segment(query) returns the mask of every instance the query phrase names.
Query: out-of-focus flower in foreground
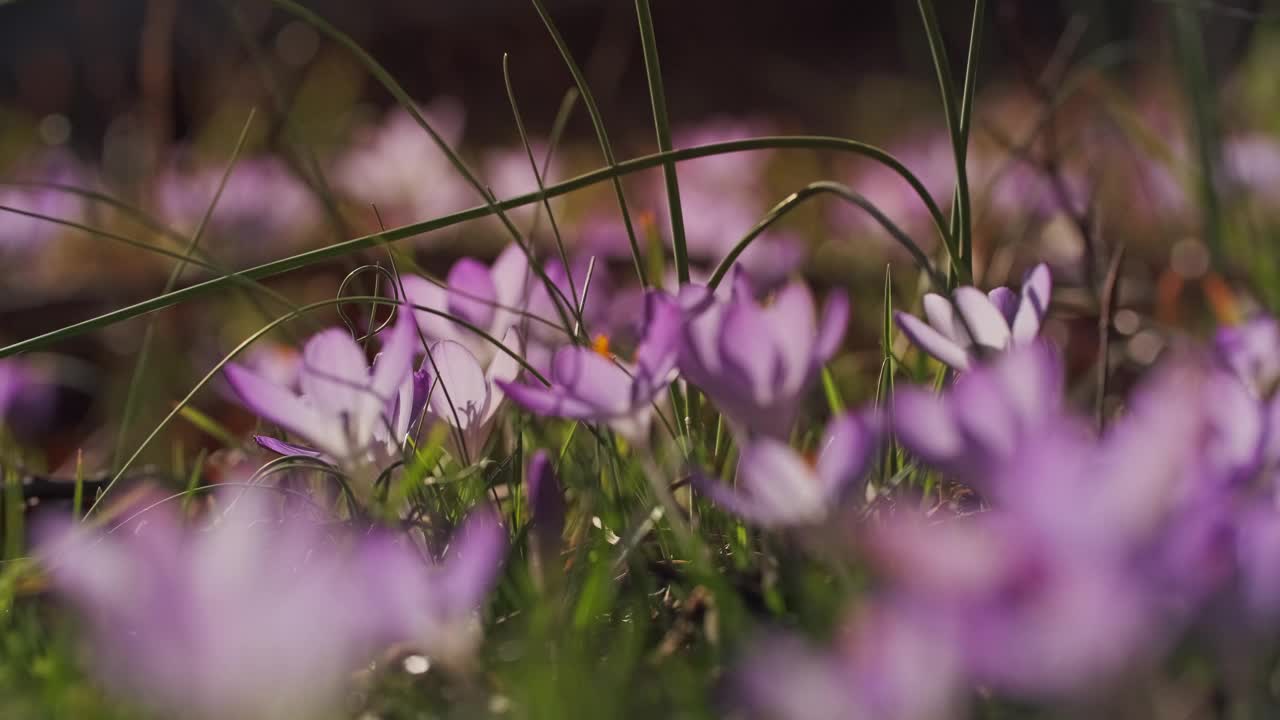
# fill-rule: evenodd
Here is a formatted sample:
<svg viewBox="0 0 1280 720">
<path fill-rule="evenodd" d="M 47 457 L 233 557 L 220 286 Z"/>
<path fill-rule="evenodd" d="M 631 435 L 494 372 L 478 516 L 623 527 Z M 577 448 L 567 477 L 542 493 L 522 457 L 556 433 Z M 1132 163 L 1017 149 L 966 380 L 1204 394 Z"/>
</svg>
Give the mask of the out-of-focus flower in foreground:
<svg viewBox="0 0 1280 720">
<path fill-rule="evenodd" d="M 764 720 L 937 720 L 960 717 L 962 690 L 959 662 L 937 625 L 924 612 L 917 612 L 904 600 L 880 597 L 862 608 L 831 649 L 819 650 L 790 635 L 773 635 L 760 641 L 730 682 L 735 705 L 749 717 Z"/>
<path fill-rule="evenodd" d="M 1071 424 L 1064 420 L 1063 373 L 1060 358 L 1050 345 L 1038 343 L 1022 348 L 1016 348 L 995 358 L 989 365 L 976 368 L 961 375 L 942 395 L 921 387 L 903 387 L 896 389 L 892 401 L 891 422 L 898 441 L 927 464 L 982 487 L 992 471 L 1006 464 L 1024 442 L 1041 434 L 1067 431 Z"/>
<path fill-rule="evenodd" d="M 871 420 L 849 413 L 832 421 L 815 450 L 817 458 L 811 463 L 802 455 L 774 437 L 762 436 L 749 441 L 741 451 L 736 489 L 714 479 L 697 476 L 697 486 L 720 506 L 758 524 L 766 526 L 785 526 L 810 523 L 820 520 L 835 509 L 842 497 L 869 466 L 874 457 L 877 433 Z"/>
<path fill-rule="evenodd" d="M 1049 306 L 1052 287 L 1052 279 L 1048 266 L 1040 263 L 1025 277 L 1020 295 L 1005 287 L 999 287 L 985 294 L 971 286 L 961 286 L 954 291 L 954 305 L 943 296 L 933 293 L 926 294 L 923 300 L 926 322 L 901 311 L 894 313 L 897 324 L 920 349 L 956 370 L 966 370 L 973 364 L 981 351 L 998 352 L 1013 346 L 1030 343 L 1037 337 Z"/>
</svg>

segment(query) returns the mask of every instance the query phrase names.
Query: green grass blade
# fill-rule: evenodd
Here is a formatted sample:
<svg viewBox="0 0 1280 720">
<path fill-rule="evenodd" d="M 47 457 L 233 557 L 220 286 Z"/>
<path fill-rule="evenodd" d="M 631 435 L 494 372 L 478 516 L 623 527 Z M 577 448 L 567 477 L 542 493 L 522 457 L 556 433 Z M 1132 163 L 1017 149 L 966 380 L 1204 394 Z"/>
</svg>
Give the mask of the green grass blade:
<svg viewBox="0 0 1280 720">
<path fill-rule="evenodd" d="M 941 30 L 932 0 L 918 0 L 919 11 L 923 21 L 938 82 L 949 135 L 952 143 L 957 175 L 955 217 L 950 229 L 952 271 L 961 283 L 968 282 L 972 277 L 969 194 L 966 163 L 967 141 L 963 136 L 960 115 L 960 103 L 956 96 L 955 83 Z"/>
<path fill-rule="evenodd" d="M 636 0 L 636 7 L 649 92 L 659 151 L 666 152 L 672 149 L 671 132 L 653 22 L 648 0 Z M 688 254 L 678 180 L 675 163 L 670 161 L 663 164 L 664 179 L 667 193 L 671 226 L 673 252 L 678 281 L 682 286 L 690 281 Z"/>
<path fill-rule="evenodd" d="M 533 5 L 562 57 L 572 77 L 586 107 L 608 168 L 613 169 L 618 165 L 597 104 L 584 75 L 547 10 L 541 0 L 532 0 Z M 629 241 L 637 276 L 644 287 L 649 285 L 634 226 L 631 219 L 624 191 L 618 175 L 611 177 L 620 212 Z"/>
<path fill-rule="evenodd" d="M 825 194 L 834 195 L 862 209 L 870 215 L 901 245 L 910 253 L 922 271 L 926 272 L 937 288 L 941 290 L 946 288 L 946 279 L 935 269 L 925 253 L 912 239 L 871 202 L 860 194 L 841 184 L 828 181 L 820 181 L 811 184 L 792 194 L 777 205 L 741 239 L 719 264 L 707 283 L 708 287 L 715 289 L 726 275 L 739 255 L 770 226 L 810 198 Z"/>
<path fill-rule="evenodd" d="M 527 134 L 511 80 L 509 62 L 509 54 L 503 54 L 503 73 L 504 83 L 509 103 L 522 145 L 527 155 L 539 192 L 545 194 L 544 174 L 545 170 L 540 170 Z M 542 197 L 542 204 L 552 230 L 559 256 L 564 268 L 571 295 L 570 309 L 575 321 L 575 327 L 581 328 L 585 325 L 580 307 L 581 302 L 565 245 L 549 201 L 546 197 Z M 550 160 L 549 152 L 546 161 Z"/>
</svg>

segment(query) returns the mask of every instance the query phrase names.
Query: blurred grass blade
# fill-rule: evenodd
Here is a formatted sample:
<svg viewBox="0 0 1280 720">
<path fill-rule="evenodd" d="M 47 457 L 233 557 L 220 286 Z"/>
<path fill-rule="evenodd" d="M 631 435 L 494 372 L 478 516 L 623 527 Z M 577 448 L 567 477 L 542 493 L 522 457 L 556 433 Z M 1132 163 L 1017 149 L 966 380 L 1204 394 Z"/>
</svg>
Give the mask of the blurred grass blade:
<svg viewBox="0 0 1280 720">
<path fill-rule="evenodd" d="M 1221 155 L 1213 92 L 1195 3 L 1190 0 L 1177 0 L 1172 12 L 1174 47 L 1191 118 L 1192 143 L 1196 151 L 1199 168 L 1197 175 L 1197 188 L 1203 213 L 1202 232 L 1215 267 L 1223 268 L 1224 252 L 1221 202 L 1217 192 L 1216 183 Z"/>
<path fill-rule="evenodd" d="M 256 114 L 256 110 L 251 110 L 245 120 L 226 166 L 208 206 L 202 216 L 183 253 L 183 257 L 175 263 L 166 281 L 163 292 L 168 293 L 173 290 L 199 245 L 210 220 L 220 200 L 243 149 Z M 140 389 L 144 381 L 156 329 L 156 318 L 152 317 L 145 328 L 127 390 L 111 461 L 111 467 L 115 468 L 119 462 L 137 411 Z"/>
<path fill-rule="evenodd" d="M 220 423 L 200 410 L 190 406 L 185 406 L 180 409 L 181 416 L 196 428 L 217 440 L 229 449 L 239 446 L 239 440 Z"/>
</svg>

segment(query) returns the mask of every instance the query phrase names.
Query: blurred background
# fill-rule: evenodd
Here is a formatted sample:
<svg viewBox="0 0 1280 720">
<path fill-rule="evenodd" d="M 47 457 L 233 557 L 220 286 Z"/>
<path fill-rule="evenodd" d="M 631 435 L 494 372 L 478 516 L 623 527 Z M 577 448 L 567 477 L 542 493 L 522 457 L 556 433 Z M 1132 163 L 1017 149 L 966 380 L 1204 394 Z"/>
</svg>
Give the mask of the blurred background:
<svg viewBox="0 0 1280 720">
<path fill-rule="evenodd" d="M 0 342 L 22 340 L 200 279 L 479 204 L 478 195 L 352 53 L 294 14 L 259 0 L 17 0 L 0 6 Z M 1014 283 L 1034 259 L 1048 258 L 1063 286 L 1054 334 L 1070 343 L 1073 371 L 1085 373 L 1098 357 L 1097 319 L 1105 292 L 1114 290 L 1114 376 L 1148 365 L 1182 334 L 1280 298 L 1271 240 L 1280 192 L 1280 86 L 1274 83 L 1280 11 L 1262 0 L 1182 3 L 1195 28 L 1180 36 L 1172 2 L 993 0 L 988 12 L 967 173 L 974 188 L 978 283 Z M 752 2 L 656 0 L 653 9 L 677 146 L 769 134 L 833 135 L 876 143 L 898 156 L 946 211 L 956 176 L 925 36 L 913 2 Z M 532 150 L 552 183 L 602 166 L 600 148 L 583 104 L 565 102 L 573 79 L 532 4 L 503 1 L 311 0 L 305 6 L 351 37 L 385 67 L 500 198 L 537 189 L 503 83 L 503 54 Z M 50 468 L 65 467 L 73 449 L 85 449 L 90 466 L 110 465 L 124 437 L 137 441 L 222 356 L 265 322 L 270 309 L 246 293 L 228 292 L 66 341 L 20 360 L 48 391 L 27 403 L 25 423 Z M 809 182 L 834 179 L 867 196 L 936 258 L 938 242 L 924 207 L 901 180 L 880 166 L 839 153 L 789 150 L 710 158 L 679 166 L 691 251 L 703 274 L 773 205 Z M 818 199 L 776 224 L 742 260 L 763 287 L 794 273 L 854 293 L 853 353 L 836 375 L 852 399 L 871 393 L 887 263 L 896 302 L 910 308 L 923 285 L 907 254 L 866 217 L 835 201 Z M 622 2 L 547 0 L 546 7 L 587 76 L 618 158 L 652 153 L 656 145 L 633 6 Z M 624 226 L 612 190 L 603 183 L 552 203 L 558 230 L 574 261 L 599 260 L 600 295 L 621 293 L 631 281 Z M 457 256 L 493 257 L 509 239 L 497 222 L 486 219 L 403 242 L 405 267 L 442 277 Z M 625 178 L 632 219 L 659 271 L 668 229 L 660 172 Z M 298 303 L 334 296 L 347 272 L 387 256 L 379 249 L 308 267 L 268 283 Z M 970 20 L 967 5 L 939 4 L 956 77 L 963 71 Z M 556 240 L 543 212 L 524 207 L 512 217 L 550 258 Z M 250 422 L 216 389 L 196 404 L 232 429 Z M 300 329 L 271 334 L 257 361 L 286 363 Z M 176 260 L 138 244 L 182 253 L 199 227 L 198 258 L 171 280 Z M 169 431 L 188 448 L 215 444 L 207 429 L 188 423 Z M 1123 246 L 1126 260 L 1109 286 L 1107 270 Z M 1197 94 L 1210 96 L 1208 113 L 1188 113 Z M 155 361 L 136 363 L 142 343 L 155 343 Z M 130 401 L 129 379 L 140 372 L 147 380 Z"/>
</svg>

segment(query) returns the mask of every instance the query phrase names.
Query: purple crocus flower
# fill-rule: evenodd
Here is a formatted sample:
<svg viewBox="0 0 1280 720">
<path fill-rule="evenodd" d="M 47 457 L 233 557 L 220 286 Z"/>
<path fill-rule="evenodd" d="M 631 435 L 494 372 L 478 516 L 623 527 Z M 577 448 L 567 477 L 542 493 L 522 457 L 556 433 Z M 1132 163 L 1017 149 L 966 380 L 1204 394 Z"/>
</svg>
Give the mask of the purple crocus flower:
<svg viewBox="0 0 1280 720">
<path fill-rule="evenodd" d="M 446 312 L 467 322 L 499 340 L 521 321 L 521 314 L 527 302 L 530 272 L 525 254 L 518 245 L 510 244 L 489 267 L 471 257 L 457 260 L 450 270 L 444 287 L 417 276 L 402 276 L 401 281 L 406 301 L 410 304 Z M 434 340 L 449 340 L 463 345 L 482 366 L 487 368 L 494 359 L 503 353 L 488 340 L 448 318 L 418 310 L 414 312 L 420 329 L 427 338 Z"/>
<path fill-rule="evenodd" d="M 1066 431 L 1071 422 L 1064 421 L 1063 374 L 1060 357 L 1050 345 L 1038 343 L 1002 354 L 991 363 L 962 374 L 942 395 L 920 387 L 899 387 L 893 395 L 891 421 L 898 441 L 927 464 L 968 481 L 982 482 L 992 470 L 1003 466 L 1021 445 L 1029 439 L 1048 433 Z"/>
<path fill-rule="evenodd" d="M 445 340 L 434 344 L 422 364 L 420 385 L 425 387 L 426 404 L 433 416 L 457 429 L 462 435 L 469 455 L 477 453 L 482 446 L 492 422 L 505 397 L 503 383 L 513 381 L 522 368 L 512 355 L 501 351 L 485 366 L 460 342 Z M 514 329 L 509 329 L 500 341 L 513 353 L 519 356 L 521 345 Z"/>
<path fill-rule="evenodd" d="M 304 348 L 299 381 L 301 395 L 288 386 L 275 383 L 241 365 L 230 363 L 224 368 L 228 382 L 244 404 L 261 417 L 281 426 L 308 444 L 305 448 L 262 436 L 255 438 L 262 447 L 283 454 L 301 454 L 322 457 L 350 468 L 397 457 L 414 420 L 414 382 L 411 372 L 417 336 L 406 314 L 395 323 L 371 369 L 362 349 L 347 333 L 336 328 L 313 335 Z"/>
<path fill-rule="evenodd" d="M 847 414 L 832 421 L 816 449 L 816 459 L 812 464 L 786 444 L 772 437 L 762 436 L 749 441 L 742 450 L 738 466 L 737 487 L 732 488 L 716 480 L 698 476 L 697 486 L 718 505 L 757 524 L 767 526 L 785 526 L 814 523 L 827 516 L 874 459 L 877 432 L 868 418 Z"/>
<path fill-rule="evenodd" d="M 674 298 L 662 292 L 652 291 L 645 297 L 646 317 L 644 337 L 638 345 L 634 363 L 624 364 L 611 354 L 606 336 L 599 336 L 592 347 L 570 346 L 557 350 L 551 362 L 550 387 L 504 382 L 497 383 L 516 403 L 537 415 L 607 423 L 630 441 L 641 443 L 646 441 L 652 414 L 652 404 L 671 382 L 675 365 L 682 315 Z"/>
<path fill-rule="evenodd" d="M 802 282 L 794 282 L 779 290 L 771 304 L 764 306 L 757 302 L 744 272 L 735 272 L 730 298 L 726 301 L 713 296 L 705 286 L 687 286 L 681 290 L 680 301 L 687 316 L 678 364 L 684 377 L 706 393 L 742 435 L 759 434 L 785 439 L 797 414 L 802 399 L 824 365 L 839 348 L 848 318 L 848 299 L 838 291 L 831 294 L 818 318 L 811 292 Z"/>
<path fill-rule="evenodd" d="M 954 291 L 954 305 L 943 296 L 933 293 L 926 294 L 923 301 L 927 323 L 911 315 L 901 312 L 894 313 L 897 324 L 920 349 L 956 370 L 967 370 L 973 363 L 979 349 L 992 352 L 1030 343 L 1037 337 L 1049 306 L 1052 287 L 1052 279 L 1048 266 L 1042 263 L 1034 267 L 1025 277 L 1020 295 L 1005 287 L 999 287 L 986 294 L 971 286 L 961 286 Z"/>
</svg>

